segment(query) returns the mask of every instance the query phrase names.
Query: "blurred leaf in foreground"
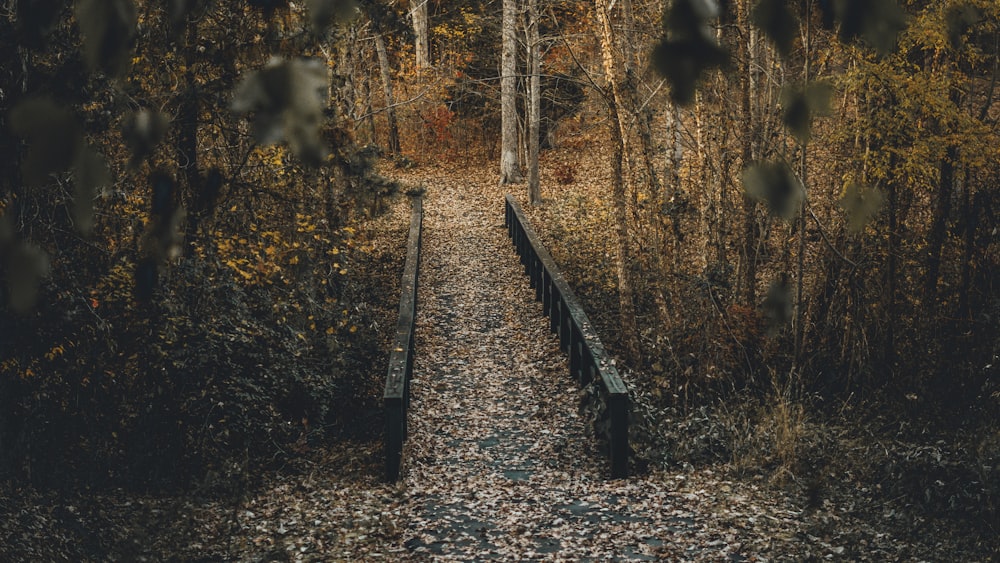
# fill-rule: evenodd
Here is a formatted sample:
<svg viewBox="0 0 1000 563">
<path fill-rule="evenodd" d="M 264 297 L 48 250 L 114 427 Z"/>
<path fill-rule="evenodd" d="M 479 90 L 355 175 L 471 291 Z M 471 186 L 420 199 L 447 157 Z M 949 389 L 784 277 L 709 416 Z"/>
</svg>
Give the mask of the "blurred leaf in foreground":
<svg viewBox="0 0 1000 563">
<path fill-rule="evenodd" d="M 788 3 L 784 0 L 761 0 L 753 9 L 751 17 L 754 24 L 765 32 L 768 37 L 774 42 L 777 49 L 783 56 L 788 56 L 791 52 L 794 41 L 799 32 L 799 21 L 789 10 Z"/>
<path fill-rule="evenodd" d="M 728 61 L 728 53 L 716 41 L 709 22 L 718 16 L 718 7 L 712 0 L 677 0 L 671 7 L 665 19 L 664 39 L 655 47 L 652 56 L 652 64 L 671 84 L 671 96 L 675 103 L 686 105 L 693 101 L 697 83 L 703 72 L 712 68 L 724 66 Z"/>
<path fill-rule="evenodd" d="M 298 59 L 287 61 L 273 59 L 267 66 L 246 76 L 235 89 L 232 110 L 238 114 L 254 112 L 254 134 L 257 141 L 263 144 L 272 144 L 284 138 L 295 155 L 308 165 L 319 165 L 327 154 L 319 135 L 322 119 L 328 79 L 326 67 L 320 60 Z"/>
<path fill-rule="evenodd" d="M 798 214 L 800 204 L 804 196 L 804 189 L 798 179 L 788 166 L 780 162 L 760 162 L 749 167 L 744 171 L 742 178 L 746 192 L 752 197 L 765 203 L 772 214 L 779 216 L 787 220 L 792 220 Z"/>
<path fill-rule="evenodd" d="M 92 69 L 103 71 L 111 76 L 119 76 L 127 70 L 130 64 L 137 31 L 137 13 L 134 4 L 129 0 L 81 0 L 77 3 L 75 12 L 77 21 L 84 39 L 84 56 Z"/>
<path fill-rule="evenodd" d="M 786 273 L 782 275 L 770 285 L 762 305 L 763 314 L 766 328 L 768 335 L 773 337 L 792 320 L 793 312 L 793 307 L 790 284 Z"/>
<path fill-rule="evenodd" d="M 146 158 L 152 154 L 155 148 L 163 139 L 169 125 L 169 119 L 164 114 L 146 109 L 142 109 L 126 116 L 122 125 L 122 135 L 132 154 L 129 164 L 130 168 L 135 168 Z"/>
<path fill-rule="evenodd" d="M 857 183 L 851 182 L 846 185 L 838 204 L 847 214 L 848 218 L 847 228 L 850 232 L 859 232 L 875 217 L 884 200 L 883 194 L 877 189 L 864 186 Z"/>
<path fill-rule="evenodd" d="M 87 147 L 80 151 L 74 165 L 74 193 L 71 213 L 76 229 L 85 236 L 91 234 L 94 224 L 94 201 L 100 189 L 109 186 L 111 182 L 111 175 L 103 156 L 91 147 Z"/>
<path fill-rule="evenodd" d="M 974 26 L 984 18 L 982 10 L 975 6 L 966 4 L 964 5 L 951 6 L 946 13 L 946 24 L 949 41 L 953 49 L 961 49 L 964 42 L 964 35 Z"/>
<path fill-rule="evenodd" d="M 38 291 L 41 280 L 49 274 L 50 268 L 49 258 L 45 252 L 36 246 L 21 242 L 16 242 L 6 252 L 5 268 L 11 309 L 19 313 L 25 313 L 31 310 L 37 301 Z"/>
<path fill-rule="evenodd" d="M 795 138 L 801 142 L 806 142 L 810 139 L 812 118 L 819 115 L 829 115 L 833 90 L 827 82 L 811 82 L 804 88 L 789 88 L 784 91 L 782 97 L 782 119 L 784 124 Z"/>
<path fill-rule="evenodd" d="M 311 25 L 314 32 L 318 35 L 322 34 L 332 22 L 340 22 L 347 21 L 357 14 L 357 3 L 353 0 L 306 0 L 306 4 L 308 9 Z"/>
<path fill-rule="evenodd" d="M 893 0 L 834 0 L 834 12 L 840 22 L 840 35 L 842 40 L 849 41 L 859 37 L 863 39 L 880 54 L 887 54 L 895 48 L 897 36 L 906 26 L 906 12 Z"/>
<path fill-rule="evenodd" d="M 16 12 L 14 19 L 17 23 L 20 33 L 20 39 L 26 47 L 34 49 L 42 49 L 48 37 L 56 27 L 64 10 L 69 4 L 69 0 L 17 0 L 15 8 Z"/>
<path fill-rule="evenodd" d="M 50 174 L 68 171 L 82 145 L 82 127 L 70 111 L 45 98 L 26 100 L 13 108 L 10 118 L 11 128 L 14 133 L 28 140 L 31 145 L 24 162 L 22 171 L 26 184 L 36 186 L 44 184 Z"/>
</svg>

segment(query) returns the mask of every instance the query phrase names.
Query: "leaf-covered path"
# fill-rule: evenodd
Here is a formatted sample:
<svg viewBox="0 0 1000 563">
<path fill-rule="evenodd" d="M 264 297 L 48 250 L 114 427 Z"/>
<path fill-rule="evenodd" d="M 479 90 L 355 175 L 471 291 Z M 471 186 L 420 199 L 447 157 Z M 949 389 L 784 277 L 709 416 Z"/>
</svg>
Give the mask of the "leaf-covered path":
<svg viewBox="0 0 1000 563">
<path fill-rule="evenodd" d="M 547 328 L 503 228 L 502 198 L 483 201 L 481 194 L 460 185 L 433 190 L 425 205 L 424 242 L 411 417 L 411 437 L 405 453 L 405 482 L 410 495 L 406 513 L 410 526 L 404 546 L 414 554 L 430 553 L 472 558 L 527 558 L 546 553 L 575 559 L 603 554 L 644 558 L 660 545 L 648 509 L 650 504 L 667 505 L 661 492 L 652 491 L 644 498 L 630 496 L 623 483 L 605 483 L 606 466 L 585 433 L 585 425 L 576 413 L 576 392 L 565 372 L 565 362 Z M 686 529 L 690 521 L 677 514 L 660 523 Z"/>
<path fill-rule="evenodd" d="M 409 439 L 404 452 L 403 484 L 407 497 L 397 513 L 404 525 L 402 552 L 415 559 L 438 557 L 470 560 L 547 558 L 573 560 L 605 559 L 722 558 L 739 553 L 742 547 L 734 531 L 711 535 L 708 518 L 726 517 L 709 506 L 692 506 L 700 493 L 683 493 L 683 475 L 664 480 L 662 475 L 609 482 L 607 460 L 598 453 L 577 410 L 577 389 L 566 374 L 566 362 L 547 326 L 504 229 L 501 192 L 467 185 L 440 184 L 431 186 L 425 201 L 424 238 Z M 755 512 L 755 506 L 738 509 Z"/>
</svg>

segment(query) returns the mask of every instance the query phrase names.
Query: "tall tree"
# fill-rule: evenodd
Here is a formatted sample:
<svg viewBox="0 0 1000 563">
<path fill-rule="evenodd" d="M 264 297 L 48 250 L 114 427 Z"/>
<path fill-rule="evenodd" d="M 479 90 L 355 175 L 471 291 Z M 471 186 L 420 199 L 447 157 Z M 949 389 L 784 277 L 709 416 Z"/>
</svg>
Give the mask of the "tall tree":
<svg viewBox="0 0 1000 563">
<path fill-rule="evenodd" d="M 520 183 L 522 179 L 518 159 L 518 120 L 516 103 L 517 89 L 517 15 L 518 11 L 517 0 L 503 0 L 502 30 L 501 75 L 501 147 L 500 184 Z"/>
<path fill-rule="evenodd" d="M 400 151 L 400 145 L 392 82 L 391 68 L 384 39 L 378 28 L 375 28 L 374 38 L 385 100 L 386 106 L 386 113 L 388 124 L 388 149 L 391 154 L 398 154 Z"/>
<path fill-rule="evenodd" d="M 630 363 L 637 364 L 641 359 L 641 352 L 636 311 L 633 274 L 631 270 L 632 254 L 628 224 L 627 184 L 630 178 L 627 141 L 628 127 L 623 111 L 624 97 L 623 91 L 625 77 L 616 55 L 617 49 L 611 22 L 611 16 L 604 0 L 595 0 L 595 10 L 601 47 L 603 68 L 607 85 L 605 93 L 610 117 L 609 124 L 613 143 L 612 164 L 612 195 L 614 208 L 616 239 L 620 321 L 625 352 Z"/>
<path fill-rule="evenodd" d="M 541 110 L 540 57 L 540 45 L 539 22 L 537 0 L 527 0 L 528 15 L 526 29 L 529 70 L 528 139 L 528 189 L 529 201 L 533 204 L 541 203 L 541 194 L 539 172 L 540 116 Z"/>
<path fill-rule="evenodd" d="M 428 0 L 410 0 L 410 12 L 415 38 L 415 63 L 418 71 L 430 67 Z"/>
</svg>

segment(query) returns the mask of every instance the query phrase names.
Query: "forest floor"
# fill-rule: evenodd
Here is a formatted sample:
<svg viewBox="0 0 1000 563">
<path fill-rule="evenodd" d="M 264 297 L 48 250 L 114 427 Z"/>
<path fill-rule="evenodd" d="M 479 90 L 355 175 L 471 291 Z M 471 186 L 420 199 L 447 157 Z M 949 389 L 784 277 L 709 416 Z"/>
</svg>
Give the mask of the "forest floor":
<svg viewBox="0 0 1000 563">
<path fill-rule="evenodd" d="M 961 536 L 961 523 L 899 513 L 897 505 L 871 502 L 863 489 L 813 505 L 801 487 L 788 487 L 762 473 L 740 473 L 727 462 L 659 467 L 624 480 L 607 480 L 609 471 L 577 410 L 578 394 L 503 228 L 503 194 L 490 168 L 461 164 L 420 168 L 400 174 L 404 182 L 425 189 L 425 213 L 410 429 L 400 483 L 383 484 L 380 441 L 345 442 L 312 452 L 227 494 L 139 495 L 122 491 L 60 493 L 24 490 L 0 484 L 0 560 L 370 561 L 377 560 L 682 560 L 686 561 L 855 560 L 985 561 L 996 555 L 996 548 Z M 391 218 L 405 225 L 406 201 L 401 198 Z"/>
</svg>

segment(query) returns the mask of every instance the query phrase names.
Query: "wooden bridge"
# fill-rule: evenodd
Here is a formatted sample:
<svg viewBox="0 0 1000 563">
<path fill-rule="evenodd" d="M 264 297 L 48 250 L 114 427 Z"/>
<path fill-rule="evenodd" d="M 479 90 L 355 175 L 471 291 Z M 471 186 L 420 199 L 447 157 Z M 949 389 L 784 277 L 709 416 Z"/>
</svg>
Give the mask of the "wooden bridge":
<svg viewBox="0 0 1000 563">
<path fill-rule="evenodd" d="M 628 392 L 578 299 L 565 280 L 560 270 L 534 231 L 515 198 L 509 195 L 505 197 L 504 224 L 526 274 L 551 331 L 557 335 L 560 349 L 568 356 L 568 375 L 581 387 L 591 386 L 590 400 L 585 407 L 589 411 L 595 439 L 602 445 L 610 460 L 609 474 L 614 479 L 628 476 L 629 456 L 628 432 L 629 404 Z M 386 425 L 384 437 L 385 477 L 388 482 L 399 480 L 403 460 L 404 444 L 408 437 L 407 422 L 416 349 L 415 334 L 418 309 L 418 294 L 423 214 L 422 198 L 413 198 L 397 326 L 389 363 L 383 399 Z"/>
</svg>

